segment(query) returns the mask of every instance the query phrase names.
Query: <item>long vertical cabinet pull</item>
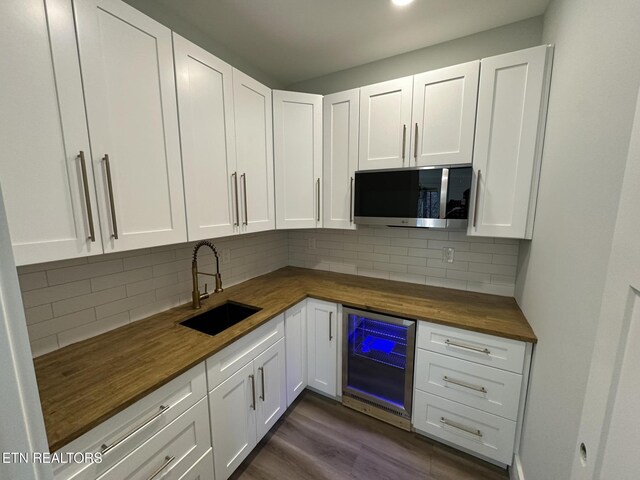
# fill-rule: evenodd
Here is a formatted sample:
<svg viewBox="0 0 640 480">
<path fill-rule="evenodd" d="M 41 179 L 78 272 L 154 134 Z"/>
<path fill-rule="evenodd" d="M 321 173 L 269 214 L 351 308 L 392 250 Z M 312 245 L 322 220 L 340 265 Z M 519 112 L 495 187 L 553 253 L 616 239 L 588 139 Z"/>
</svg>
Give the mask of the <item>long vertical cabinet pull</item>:
<svg viewBox="0 0 640 480">
<path fill-rule="evenodd" d="M 265 399 L 265 384 L 264 369 L 263 367 L 259 367 L 258 369 L 260 373 L 261 377 L 262 393 L 260 397 L 259 397 L 264 403 Z"/>
<path fill-rule="evenodd" d="M 112 181 L 111 171 L 110 166 L 109 155 L 105 153 L 103 160 L 105 163 L 107 179 L 109 197 L 111 216 L 112 221 L 113 231 L 112 237 L 117 240 L 118 238 L 118 231 L 116 215 L 114 199 Z"/>
<path fill-rule="evenodd" d="M 402 149 L 402 161 L 404 165 L 406 150 L 406 139 L 407 127 L 405 123 L 403 126 Z"/>
<path fill-rule="evenodd" d="M 244 172 L 241 176 L 243 183 L 244 208 L 244 214 L 245 212 L 243 224 L 246 226 L 248 225 L 248 215 L 247 196 L 246 175 Z"/>
<path fill-rule="evenodd" d="M 481 174 L 481 170 L 478 170 L 476 181 L 475 201 L 474 210 L 473 227 L 475 228 L 477 226 L 478 206 L 479 198 L 480 182 Z"/>
<path fill-rule="evenodd" d="M 417 122 L 415 125 L 415 129 L 414 148 L 414 160 L 417 166 L 418 146 L 418 141 L 419 127 Z"/>
<path fill-rule="evenodd" d="M 91 242 L 95 242 L 95 234 L 91 202 L 87 176 L 86 164 L 84 151 L 80 151 L 78 156 L 76 157 L 80 159 L 80 161 L 83 183 L 83 187 L 88 219 L 90 234 L 88 238 Z"/>
<path fill-rule="evenodd" d="M 252 393 L 252 405 L 251 403 L 250 407 L 252 410 L 256 410 L 256 400 L 255 383 L 255 379 L 254 375 L 249 375 L 250 381 L 251 379 Z"/>
<path fill-rule="evenodd" d="M 235 215 L 236 219 L 234 225 L 239 227 L 240 223 L 239 216 L 240 205 L 239 207 L 238 183 L 237 178 L 237 172 L 234 172 L 231 176 L 233 177 L 234 181 L 235 204 Z"/>
<path fill-rule="evenodd" d="M 352 176 L 350 179 L 350 202 L 349 207 L 350 223 L 353 223 L 353 189 L 354 179 Z"/>
<path fill-rule="evenodd" d="M 321 221 L 320 220 L 321 209 L 320 204 L 320 196 L 321 198 L 320 191 L 320 187 L 321 189 L 320 182 L 320 178 L 318 178 L 317 181 L 317 222 Z"/>
<path fill-rule="evenodd" d="M 329 312 L 329 340 L 330 342 L 333 340 L 332 329 L 332 313 L 334 312 Z"/>
</svg>

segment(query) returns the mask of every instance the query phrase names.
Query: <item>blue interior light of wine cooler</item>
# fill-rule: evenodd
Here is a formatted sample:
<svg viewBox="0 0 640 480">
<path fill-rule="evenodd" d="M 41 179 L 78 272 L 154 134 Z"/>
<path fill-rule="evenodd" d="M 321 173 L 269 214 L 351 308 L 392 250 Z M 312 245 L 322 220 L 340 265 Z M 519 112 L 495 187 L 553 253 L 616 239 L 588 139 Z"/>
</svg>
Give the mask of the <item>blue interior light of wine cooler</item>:
<svg viewBox="0 0 640 480">
<path fill-rule="evenodd" d="M 380 338 L 369 335 L 364 340 L 362 343 L 362 352 L 367 353 L 373 350 L 379 351 L 388 354 L 393 350 L 395 346 L 395 342 L 390 340 Z"/>
</svg>

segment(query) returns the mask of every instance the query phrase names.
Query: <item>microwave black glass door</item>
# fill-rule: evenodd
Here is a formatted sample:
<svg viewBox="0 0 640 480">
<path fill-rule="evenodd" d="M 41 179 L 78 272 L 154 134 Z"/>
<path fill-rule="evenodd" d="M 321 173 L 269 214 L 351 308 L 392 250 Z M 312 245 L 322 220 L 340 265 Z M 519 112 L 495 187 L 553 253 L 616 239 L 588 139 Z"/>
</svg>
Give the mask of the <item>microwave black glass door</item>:
<svg viewBox="0 0 640 480">
<path fill-rule="evenodd" d="M 446 212 L 446 219 L 467 219 L 468 215 L 472 169 L 471 167 L 463 167 L 461 168 L 450 168 L 449 173 Z"/>
<path fill-rule="evenodd" d="M 364 217 L 415 218 L 440 218 L 440 197 L 442 178 L 442 169 L 424 169 L 420 170 L 388 171 L 384 172 L 356 172 L 356 183 L 354 212 L 355 216 Z"/>
</svg>

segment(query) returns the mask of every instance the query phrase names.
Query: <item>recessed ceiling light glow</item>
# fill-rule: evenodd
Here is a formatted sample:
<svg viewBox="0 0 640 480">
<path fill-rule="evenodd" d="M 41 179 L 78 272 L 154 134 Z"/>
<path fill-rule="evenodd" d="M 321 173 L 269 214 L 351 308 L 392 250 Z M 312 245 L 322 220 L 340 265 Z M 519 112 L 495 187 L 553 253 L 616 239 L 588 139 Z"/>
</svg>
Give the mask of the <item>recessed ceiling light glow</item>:
<svg viewBox="0 0 640 480">
<path fill-rule="evenodd" d="M 405 6 L 413 2 L 415 0 L 392 0 L 392 3 L 397 6 Z"/>
</svg>

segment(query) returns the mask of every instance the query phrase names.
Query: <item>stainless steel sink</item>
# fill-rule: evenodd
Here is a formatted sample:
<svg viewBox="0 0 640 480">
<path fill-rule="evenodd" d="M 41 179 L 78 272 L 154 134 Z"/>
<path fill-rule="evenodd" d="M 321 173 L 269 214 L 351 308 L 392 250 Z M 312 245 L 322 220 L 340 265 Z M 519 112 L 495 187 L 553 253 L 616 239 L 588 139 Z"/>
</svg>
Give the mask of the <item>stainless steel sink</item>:
<svg viewBox="0 0 640 480">
<path fill-rule="evenodd" d="M 187 327 L 209 335 L 215 335 L 238 323 L 261 310 L 261 308 L 230 301 L 228 301 L 214 308 L 180 323 L 182 325 Z"/>
</svg>

